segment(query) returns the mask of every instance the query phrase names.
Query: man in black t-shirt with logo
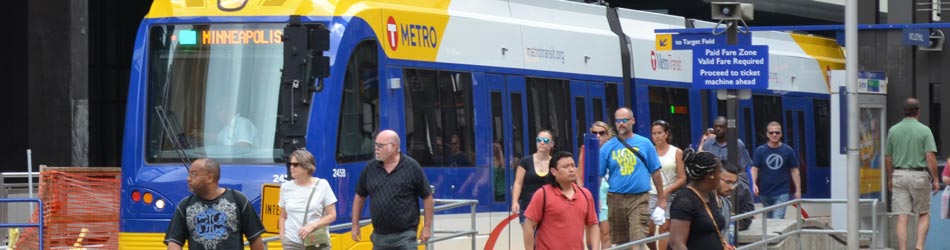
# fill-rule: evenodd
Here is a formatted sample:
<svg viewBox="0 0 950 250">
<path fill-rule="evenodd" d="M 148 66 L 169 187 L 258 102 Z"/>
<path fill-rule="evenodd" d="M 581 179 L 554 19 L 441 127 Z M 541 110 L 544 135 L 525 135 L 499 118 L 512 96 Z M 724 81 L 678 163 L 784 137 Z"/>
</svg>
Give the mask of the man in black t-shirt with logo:
<svg viewBox="0 0 950 250">
<path fill-rule="evenodd" d="M 193 193 L 180 201 L 168 227 L 164 241 L 169 250 L 181 250 L 186 240 L 190 243 L 188 249 L 195 250 L 220 249 L 244 249 L 242 235 L 248 239 L 252 250 L 261 250 L 265 248 L 260 236 L 265 230 L 256 212 L 250 205 L 246 196 L 240 192 L 235 190 L 219 187 L 218 183 L 220 178 L 220 164 L 212 159 L 198 159 L 192 163 L 187 179 L 189 191 Z"/>
</svg>

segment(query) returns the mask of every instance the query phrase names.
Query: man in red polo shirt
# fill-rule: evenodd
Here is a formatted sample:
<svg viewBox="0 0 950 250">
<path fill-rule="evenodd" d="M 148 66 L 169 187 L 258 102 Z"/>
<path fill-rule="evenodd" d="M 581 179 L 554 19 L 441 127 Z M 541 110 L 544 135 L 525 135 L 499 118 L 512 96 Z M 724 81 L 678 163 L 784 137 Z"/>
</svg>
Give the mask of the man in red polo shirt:
<svg viewBox="0 0 950 250">
<path fill-rule="evenodd" d="M 560 249 L 581 250 L 585 249 L 584 242 L 585 229 L 588 237 L 587 241 L 590 245 L 590 249 L 600 249 L 598 219 L 591 194 L 586 188 L 576 185 L 577 169 L 571 153 L 562 151 L 554 154 L 550 161 L 549 168 L 554 180 L 549 185 L 545 185 L 534 194 L 525 212 L 524 235 L 525 249 L 535 249 L 539 250 L 554 249 Z"/>
</svg>

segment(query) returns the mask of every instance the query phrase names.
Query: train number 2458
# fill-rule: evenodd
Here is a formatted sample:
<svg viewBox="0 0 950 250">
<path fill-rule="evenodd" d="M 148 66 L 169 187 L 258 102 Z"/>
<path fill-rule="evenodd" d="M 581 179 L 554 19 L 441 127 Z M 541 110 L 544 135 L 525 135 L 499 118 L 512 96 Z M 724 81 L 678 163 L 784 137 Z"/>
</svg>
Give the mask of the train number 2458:
<svg viewBox="0 0 950 250">
<path fill-rule="evenodd" d="M 346 169 L 340 168 L 335 168 L 337 169 L 332 169 L 333 174 L 332 175 L 333 178 L 345 178 L 347 175 Z"/>
</svg>

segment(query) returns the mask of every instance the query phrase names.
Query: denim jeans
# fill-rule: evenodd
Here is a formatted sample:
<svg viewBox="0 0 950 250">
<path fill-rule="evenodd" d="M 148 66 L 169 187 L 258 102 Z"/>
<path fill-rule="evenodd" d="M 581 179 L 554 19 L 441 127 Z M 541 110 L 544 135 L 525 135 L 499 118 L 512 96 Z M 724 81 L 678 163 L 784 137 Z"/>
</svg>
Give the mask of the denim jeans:
<svg viewBox="0 0 950 250">
<path fill-rule="evenodd" d="M 790 197 L 790 194 L 782 194 L 784 195 L 770 196 L 759 196 L 762 202 L 764 207 L 766 207 L 781 203 L 789 201 Z M 768 212 L 768 218 L 773 219 L 784 219 L 785 217 L 786 208 L 782 208 L 774 210 Z"/>
</svg>

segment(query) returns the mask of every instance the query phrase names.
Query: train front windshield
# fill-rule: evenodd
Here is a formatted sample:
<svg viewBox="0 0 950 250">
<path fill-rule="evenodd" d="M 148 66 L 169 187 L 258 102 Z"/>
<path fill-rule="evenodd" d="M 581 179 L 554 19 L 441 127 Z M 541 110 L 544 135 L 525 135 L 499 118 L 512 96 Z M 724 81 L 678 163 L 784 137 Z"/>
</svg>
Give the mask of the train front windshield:
<svg viewBox="0 0 950 250">
<path fill-rule="evenodd" d="M 146 136 L 147 144 L 147 161 L 151 163 L 179 163 L 184 158 L 211 157 L 224 163 L 243 164 L 263 164 L 277 162 L 282 154 L 276 139 L 276 130 L 283 47 L 281 40 L 284 24 L 195 24 L 153 26 L 150 30 L 148 70 L 148 115 Z"/>
</svg>

